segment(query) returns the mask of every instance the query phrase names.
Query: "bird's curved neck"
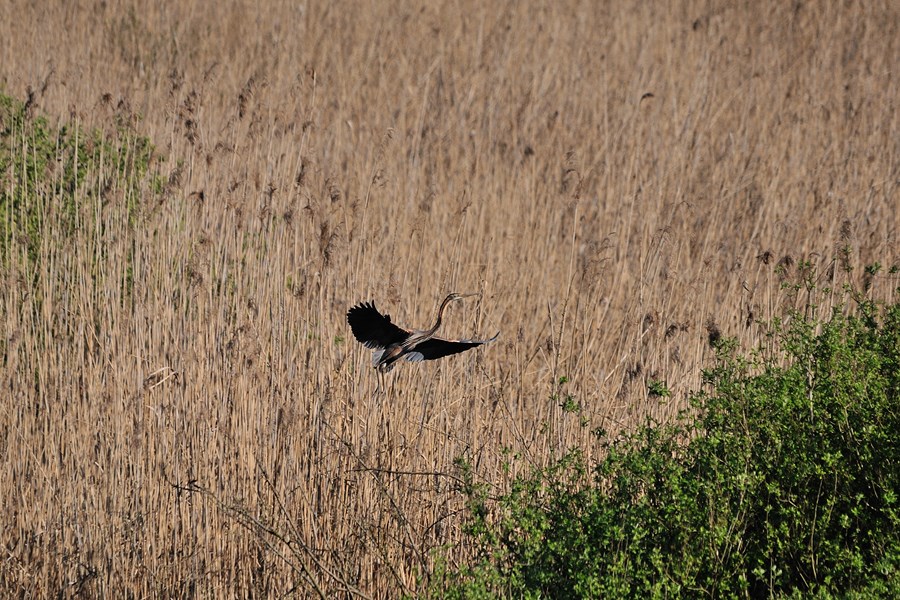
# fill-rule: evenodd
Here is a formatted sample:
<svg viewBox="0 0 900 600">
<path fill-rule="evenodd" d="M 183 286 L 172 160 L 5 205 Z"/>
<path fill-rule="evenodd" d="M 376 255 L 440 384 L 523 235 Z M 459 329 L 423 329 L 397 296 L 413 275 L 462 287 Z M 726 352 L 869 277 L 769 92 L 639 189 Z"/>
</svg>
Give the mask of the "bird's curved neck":
<svg viewBox="0 0 900 600">
<path fill-rule="evenodd" d="M 427 335 L 430 336 L 434 334 L 440 326 L 442 322 L 443 313 L 447 305 L 451 302 L 452 298 L 453 297 L 449 296 L 445 298 L 440 307 L 437 316 L 436 321 L 433 327 L 427 331 Z"/>
</svg>

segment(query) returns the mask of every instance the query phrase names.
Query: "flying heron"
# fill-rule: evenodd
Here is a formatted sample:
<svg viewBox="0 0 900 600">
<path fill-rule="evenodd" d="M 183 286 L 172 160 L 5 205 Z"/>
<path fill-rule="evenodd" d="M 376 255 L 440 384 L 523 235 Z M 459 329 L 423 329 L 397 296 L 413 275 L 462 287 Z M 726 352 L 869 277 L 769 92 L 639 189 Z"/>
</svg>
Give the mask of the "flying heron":
<svg viewBox="0 0 900 600">
<path fill-rule="evenodd" d="M 426 360 L 433 360 L 464 351 L 477 346 L 497 340 L 499 333 L 488 340 L 450 340 L 434 337 L 441 324 L 444 310 L 451 302 L 479 294 L 465 294 L 451 293 L 441 303 L 434 326 L 426 330 L 406 330 L 391 322 L 390 316 L 379 313 L 373 302 L 363 302 L 349 309 L 347 313 L 347 320 L 356 339 L 365 346 L 373 350 L 373 367 L 385 374 L 394 367 L 394 363 L 401 358 L 411 362 Z"/>
</svg>

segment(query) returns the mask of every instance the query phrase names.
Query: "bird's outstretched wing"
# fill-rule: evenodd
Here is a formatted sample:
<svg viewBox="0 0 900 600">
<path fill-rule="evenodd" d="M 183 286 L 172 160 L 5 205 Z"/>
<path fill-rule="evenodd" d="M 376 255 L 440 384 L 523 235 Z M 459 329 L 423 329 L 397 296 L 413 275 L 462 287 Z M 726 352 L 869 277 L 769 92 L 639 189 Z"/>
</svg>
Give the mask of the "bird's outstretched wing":
<svg viewBox="0 0 900 600">
<path fill-rule="evenodd" d="M 412 362 L 416 362 L 424 360 L 435 360 L 450 355 L 462 352 L 477 346 L 495 341 L 499 335 L 499 333 L 487 340 L 447 340 L 439 338 L 432 338 L 424 341 L 418 344 L 414 347 L 405 356 L 406 360 Z"/>
<path fill-rule="evenodd" d="M 408 336 L 409 332 L 392 323 L 389 315 L 381 315 L 376 308 L 374 302 L 363 302 L 349 309 L 347 313 L 347 320 L 356 339 L 366 347 L 372 349 L 386 348 L 392 344 L 402 343 Z"/>
</svg>

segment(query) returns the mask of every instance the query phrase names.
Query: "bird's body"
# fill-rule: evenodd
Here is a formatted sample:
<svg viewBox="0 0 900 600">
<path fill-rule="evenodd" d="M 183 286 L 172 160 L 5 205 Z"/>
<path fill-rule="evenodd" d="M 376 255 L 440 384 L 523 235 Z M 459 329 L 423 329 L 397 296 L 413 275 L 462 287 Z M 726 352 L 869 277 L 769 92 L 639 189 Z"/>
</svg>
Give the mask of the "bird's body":
<svg viewBox="0 0 900 600">
<path fill-rule="evenodd" d="M 434 337 L 441 324 L 444 310 L 449 303 L 474 294 L 463 295 L 454 293 L 445 298 L 439 309 L 435 325 L 427 330 L 406 330 L 391 322 L 390 316 L 379 313 L 373 302 L 363 302 L 351 308 L 347 313 L 347 320 L 356 339 L 365 346 L 373 350 L 373 367 L 382 372 L 390 371 L 394 366 L 396 361 L 402 358 L 411 362 L 426 360 L 432 360 L 464 351 L 477 346 L 494 341 L 498 336 L 485 340 L 448 340 Z"/>
</svg>

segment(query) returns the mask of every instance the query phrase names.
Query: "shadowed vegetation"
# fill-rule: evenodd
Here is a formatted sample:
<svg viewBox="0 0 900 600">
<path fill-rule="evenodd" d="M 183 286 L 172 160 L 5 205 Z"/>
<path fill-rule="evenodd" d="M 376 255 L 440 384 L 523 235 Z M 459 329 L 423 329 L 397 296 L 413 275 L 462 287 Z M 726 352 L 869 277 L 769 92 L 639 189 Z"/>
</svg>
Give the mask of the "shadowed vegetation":
<svg viewBox="0 0 900 600">
<path fill-rule="evenodd" d="M 900 424 L 900 304 L 886 307 L 865 301 L 848 316 L 838 310 L 824 324 L 811 321 L 798 312 L 771 324 L 771 344 L 745 356 L 732 338 L 719 341 L 715 365 L 704 372 L 704 389 L 691 398 L 691 407 L 671 424 L 649 424 L 622 438 L 605 442 L 606 456 L 591 465 L 577 447 L 551 465 L 515 478 L 499 496 L 491 499 L 489 487 L 474 485 L 470 465 L 461 461 L 462 491 L 467 499 L 469 541 L 477 548 L 472 560 L 449 571 L 440 566 L 432 583 L 435 596 L 476 598 L 498 596 L 564 598 L 595 597 L 896 597 L 900 590 L 900 445 L 897 441 Z"/>
</svg>

